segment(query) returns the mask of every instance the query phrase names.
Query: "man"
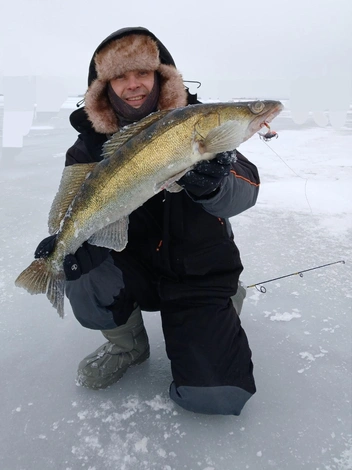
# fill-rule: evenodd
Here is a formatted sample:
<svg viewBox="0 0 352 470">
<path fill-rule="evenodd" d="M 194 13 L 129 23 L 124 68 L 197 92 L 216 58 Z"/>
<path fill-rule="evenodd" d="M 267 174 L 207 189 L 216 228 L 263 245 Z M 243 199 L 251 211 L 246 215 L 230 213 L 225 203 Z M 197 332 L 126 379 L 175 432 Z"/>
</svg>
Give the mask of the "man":
<svg viewBox="0 0 352 470">
<path fill-rule="evenodd" d="M 66 291 L 76 318 L 84 327 L 100 330 L 108 341 L 78 364 L 78 383 L 94 389 L 105 388 L 120 379 L 129 366 L 138 364 L 149 358 L 149 344 L 140 311 L 160 311 L 167 353 L 171 363 L 173 381 L 170 387 L 170 397 L 181 406 L 190 411 L 213 414 L 239 414 L 245 403 L 255 391 L 251 353 L 245 333 L 241 326 L 239 315 L 244 295 L 243 288 L 238 291 L 239 276 L 243 269 L 228 218 L 242 212 L 255 204 L 259 186 L 257 168 L 239 153 L 224 152 L 209 162 L 201 162 L 177 182 L 185 189 L 178 193 L 160 192 L 129 216 L 128 245 L 121 253 L 84 243 L 75 254 L 65 257 Z M 171 109 L 197 103 L 196 98 L 188 92 L 170 54 L 161 42 L 146 28 L 125 28 L 112 34 L 97 47 L 89 67 L 88 88 L 85 97 L 85 107 L 77 110 L 71 116 L 71 124 L 80 133 L 77 142 L 67 151 L 66 166 L 102 160 L 102 145 L 124 126 L 139 120 L 157 110 Z M 42 241 L 36 252 L 37 258 L 51 252 L 55 242 L 55 235 Z"/>
</svg>

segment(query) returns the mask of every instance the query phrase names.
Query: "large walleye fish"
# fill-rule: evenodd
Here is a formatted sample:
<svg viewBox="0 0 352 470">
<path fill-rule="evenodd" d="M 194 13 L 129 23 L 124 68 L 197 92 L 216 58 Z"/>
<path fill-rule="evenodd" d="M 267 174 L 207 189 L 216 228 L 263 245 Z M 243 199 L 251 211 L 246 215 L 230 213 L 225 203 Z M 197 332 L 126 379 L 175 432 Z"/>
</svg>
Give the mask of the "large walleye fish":
<svg viewBox="0 0 352 470">
<path fill-rule="evenodd" d="M 67 254 L 74 254 L 84 241 L 118 251 L 123 250 L 127 243 L 128 215 L 161 190 L 178 191 L 183 189 L 175 182 L 199 161 L 213 159 L 216 153 L 233 150 L 252 136 L 282 111 L 283 107 L 279 101 L 253 101 L 233 103 L 200 104 L 172 110 L 157 112 L 115 134 L 104 146 L 104 159 L 98 163 L 72 165 L 64 169 L 61 181 L 49 215 L 49 234 L 57 233 L 55 249 L 47 258 L 36 259 L 18 277 L 15 282 L 17 286 L 25 288 L 31 294 L 45 293 L 60 316 L 64 316 L 64 301 L 65 279 L 62 262 Z"/>
</svg>

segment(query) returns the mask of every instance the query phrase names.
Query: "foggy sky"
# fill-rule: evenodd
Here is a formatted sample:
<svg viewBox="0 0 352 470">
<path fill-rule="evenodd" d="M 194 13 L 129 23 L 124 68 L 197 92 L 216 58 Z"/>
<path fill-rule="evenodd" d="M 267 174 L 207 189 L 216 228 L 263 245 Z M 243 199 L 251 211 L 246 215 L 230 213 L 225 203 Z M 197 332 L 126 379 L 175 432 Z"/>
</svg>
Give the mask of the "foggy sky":
<svg viewBox="0 0 352 470">
<path fill-rule="evenodd" d="M 0 76 L 50 76 L 64 78 L 69 95 L 85 93 L 88 65 L 95 47 L 110 33 L 122 27 L 131 26 L 144 26 L 151 30 L 169 49 L 185 80 L 198 80 L 203 83 L 199 93 L 215 98 L 229 97 L 249 94 L 258 95 L 268 94 L 273 98 L 289 94 L 297 80 L 327 81 L 332 93 L 336 89 L 350 94 L 352 72 L 352 0 L 298 0 L 294 2 L 285 0 L 214 1 L 192 2 L 181 0 L 172 3 L 161 1 L 143 1 L 125 2 L 109 0 L 90 2 L 79 0 L 21 0 L 10 2 L 2 1 L 2 27 L 0 31 Z"/>
</svg>

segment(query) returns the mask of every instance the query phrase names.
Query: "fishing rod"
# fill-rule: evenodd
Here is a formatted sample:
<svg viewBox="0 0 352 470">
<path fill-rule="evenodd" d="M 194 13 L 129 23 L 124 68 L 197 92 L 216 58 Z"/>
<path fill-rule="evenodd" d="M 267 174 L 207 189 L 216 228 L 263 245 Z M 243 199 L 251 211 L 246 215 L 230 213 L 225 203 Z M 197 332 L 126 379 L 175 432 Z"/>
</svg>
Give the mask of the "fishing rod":
<svg viewBox="0 0 352 470">
<path fill-rule="evenodd" d="M 303 277 L 303 273 L 310 271 L 315 270 L 340 263 L 345 264 L 345 260 L 341 260 L 339 261 L 338 261 L 322 265 L 307 269 L 292 273 L 282 276 L 271 279 L 261 282 L 260 282 L 247 286 L 247 288 L 251 288 L 254 287 L 259 291 L 262 293 L 266 293 L 266 289 L 262 284 L 268 283 L 277 280 L 285 278 L 296 275 Z M 257 287 L 260 286 L 259 288 Z"/>
</svg>

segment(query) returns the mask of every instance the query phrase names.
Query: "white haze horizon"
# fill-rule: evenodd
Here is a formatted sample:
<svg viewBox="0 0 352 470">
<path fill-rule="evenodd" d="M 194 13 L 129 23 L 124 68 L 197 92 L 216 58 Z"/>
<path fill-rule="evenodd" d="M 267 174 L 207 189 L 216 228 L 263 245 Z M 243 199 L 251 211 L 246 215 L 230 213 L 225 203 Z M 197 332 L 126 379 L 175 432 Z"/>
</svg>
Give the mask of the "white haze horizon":
<svg viewBox="0 0 352 470">
<path fill-rule="evenodd" d="M 153 0 L 147 4 L 138 0 L 132 4 L 117 4 L 112 0 L 102 0 L 98 8 L 82 0 L 53 0 L 49 3 L 37 0 L 20 0 L 6 3 L 2 11 L 3 26 L 0 30 L 0 94 L 4 95 L 4 116 L 1 143 L 4 153 L 13 153 L 22 146 L 23 136 L 27 134 L 37 112 L 58 113 L 68 97 L 84 95 L 87 87 L 88 67 L 94 51 L 103 39 L 118 29 L 130 26 L 143 26 L 152 31 L 164 44 L 172 55 L 191 93 L 197 93 L 201 100 L 227 101 L 241 98 L 254 99 L 285 99 L 289 104 L 293 121 L 298 124 L 304 124 L 312 113 L 316 123 L 322 127 L 329 122 L 337 130 L 345 124 L 352 99 L 352 2 L 348 0 L 298 0 L 294 2 L 278 0 L 237 2 L 227 1 L 194 3 L 183 0 L 166 5 L 160 0 Z"/>
<path fill-rule="evenodd" d="M 292 2 L 279 0 L 236 2 L 221 0 L 217 2 L 189 2 L 184 0 L 166 5 L 160 0 L 153 0 L 147 4 L 138 0 L 132 6 L 127 3 L 118 5 L 112 0 L 103 0 L 98 6 L 79 0 L 53 0 L 49 3 L 35 0 L 19 0 L 15 2 L 8 2 L 2 11 L 3 26 L 0 31 L 0 77 L 46 77 L 61 80 L 68 96 L 83 94 L 86 90 L 88 66 L 95 49 L 102 40 L 115 30 L 130 26 L 142 26 L 151 30 L 168 48 L 185 80 L 197 80 L 202 83 L 201 92 L 203 98 L 226 100 L 236 97 L 289 98 L 297 92 L 309 100 L 310 95 L 324 107 L 331 106 L 331 99 L 338 108 L 347 108 L 341 101 L 347 98 L 347 104 L 351 102 L 352 59 L 350 49 L 352 42 L 352 3 L 348 0 L 317 0 Z M 0 79 L 0 94 L 3 93 L 3 83 Z M 192 92 L 196 87 L 190 84 Z"/>
</svg>

